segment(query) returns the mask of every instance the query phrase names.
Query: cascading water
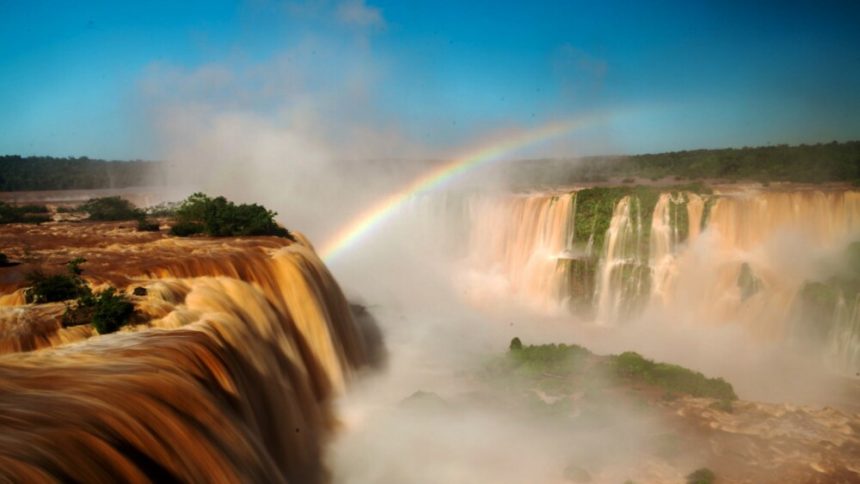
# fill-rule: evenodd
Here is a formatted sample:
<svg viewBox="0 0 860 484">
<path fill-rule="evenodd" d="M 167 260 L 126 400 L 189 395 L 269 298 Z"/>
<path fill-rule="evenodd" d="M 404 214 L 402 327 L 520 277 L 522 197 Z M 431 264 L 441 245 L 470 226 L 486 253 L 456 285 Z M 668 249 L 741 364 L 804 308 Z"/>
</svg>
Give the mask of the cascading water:
<svg viewBox="0 0 860 484">
<path fill-rule="evenodd" d="M 479 197 L 469 200 L 468 211 L 473 228 L 468 244 L 469 266 L 479 272 L 502 277 L 506 282 L 506 290 L 522 300 L 546 307 L 563 297 L 560 259 L 569 256 L 569 236 L 573 203 L 573 196 L 567 193 L 555 196 L 529 195 L 510 197 Z"/>
<path fill-rule="evenodd" d="M 635 301 L 642 289 L 642 277 L 638 272 L 642 266 L 639 248 L 642 236 L 642 221 L 640 207 L 637 199 L 625 196 L 616 204 L 605 238 L 604 250 L 598 273 L 596 300 L 598 322 L 612 321 L 624 314 L 624 304 Z"/>
<path fill-rule="evenodd" d="M 860 346 L 855 301 L 859 289 L 843 283 L 837 295 L 826 300 L 827 314 L 795 323 L 805 282 L 825 278 L 820 258 L 833 255 L 860 236 L 860 193 L 841 189 L 729 190 L 714 194 L 683 190 L 673 191 L 636 187 L 584 189 L 574 193 L 480 198 L 471 202 L 469 268 L 501 276 L 512 293 L 550 311 L 563 305 L 602 324 L 615 324 L 644 313 L 694 324 L 738 324 L 756 337 L 773 341 L 784 341 L 800 333 L 790 329 L 795 324 L 816 325 L 825 329 L 819 349 L 842 368 L 857 369 Z"/>
<path fill-rule="evenodd" d="M 6 349 L 44 349 L 0 356 L 0 480 L 23 482 L 195 481 L 226 482 L 322 482 L 327 480 L 321 457 L 322 445 L 335 423 L 329 404 L 353 370 L 371 362 L 372 350 L 360 327 L 355 323 L 340 289 L 308 244 L 301 241 L 282 248 L 259 250 L 232 250 L 226 246 L 197 244 L 197 254 L 165 258 L 136 278 L 133 284 L 146 289 L 146 296 L 135 296 L 135 305 L 148 322 L 128 331 L 96 337 L 88 326 L 36 328 L 44 333 L 29 339 L 32 348 L 17 342 L 26 334 L 7 334 Z M 160 251 L 171 250 L 167 242 L 157 242 L 142 252 L 158 260 Z M 2 327 L 8 327 L 10 314 L 19 314 L 18 308 L 4 308 Z M 121 249 L 92 250 L 95 260 Z"/>
</svg>

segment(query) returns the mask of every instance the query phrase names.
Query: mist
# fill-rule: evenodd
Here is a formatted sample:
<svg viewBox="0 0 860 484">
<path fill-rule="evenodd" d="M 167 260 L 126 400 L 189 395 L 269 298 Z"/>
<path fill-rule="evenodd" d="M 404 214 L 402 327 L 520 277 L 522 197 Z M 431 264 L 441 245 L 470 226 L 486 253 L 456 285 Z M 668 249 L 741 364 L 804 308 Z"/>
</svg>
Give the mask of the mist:
<svg viewBox="0 0 860 484">
<path fill-rule="evenodd" d="M 820 260 L 832 258 L 858 234 L 854 226 L 819 243 L 802 227 L 776 228 L 752 244 L 725 247 L 714 230 L 677 247 L 669 276 L 675 283 L 670 296 L 655 294 L 645 310 L 617 322 L 571 313 L 557 294 L 557 257 L 565 248 L 568 213 L 517 215 L 516 197 L 564 196 L 566 188 L 551 186 L 557 174 L 576 167 L 575 157 L 593 152 L 623 152 L 627 146 L 613 144 L 611 128 L 598 128 L 502 155 L 495 164 L 465 173 L 434 192 L 416 193 L 393 210 L 385 222 L 350 245 L 329 266 L 351 301 L 365 306 L 379 324 L 386 349 L 384 368 L 360 373 L 334 404 L 339 424 L 323 458 L 335 482 L 362 483 L 387 482 L 569 482 L 680 481 L 691 470 L 708 465 L 708 455 L 699 449 L 673 449 L 671 458 L 660 453 L 671 423 L 663 412 L 626 395 L 602 403 L 600 415 L 576 415 L 576 426 L 560 425 L 509 403 L 510 394 L 481 380 L 488 362 L 504 354 L 515 336 L 527 344 L 576 343 L 601 356 L 631 351 L 730 381 L 740 398 L 775 404 L 851 405 L 856 391 L 814 351 L 808 353 L 785 343 L 784 328 L 757 327 L 780 318 L 768 312 L 780 304 L 759 295 L 757 311 L 733 299 L 722 305 L 704 302 L 724 290 L 733 291 L 736 265 L 751 260 L 772 297 L 790 302 L 802 281 L 825 278 Z M 338 13 L 364 21 L 347 37 L 309 35 L 293 46 L 261 60 L 233 56 L 193 69 L 153 63 L 138 86 L 150 133 L 168 164 L 169 177 L 176 185 L 274 208 L 285 226 L 308 235 L 317 248 L 379 200 L 446 161 L 529 128 L 529 124 L 508 120 L 464 127 L 458 137 L 432 135 L 452 127 L 392 109 L 387 99 L 391 64 L 373 48 L 373 33 L 387 26 L 359 3 Z M 581 52 L 585 70 L 600 78 L 588 88 L 599 91 L 607 66 Z M 612 385 L 612 375 L 596 374 L 594 386 Z M 518 165 L 516 159 L 565 158 Z M 747 226 L 729 227 L 735 219 L 726 218 L 723 229 L 747 231 Z M 558 233 L 555 247 L 538 233 Z M 532 388 L 526 398 L 553 399 Z M 559 219 L 552 231 L 545 226 L 553 216 Z M 571 397 L 578 406 L 583 391 Z"/>
<path fill-rule="evenodd" d="M 400 2 L 376 0 L 244 0 L 221 2 L 0 2 L 0 148 L 0 269 L 0 481 L 183 481 L 351 483 L 759 483 L 860 481 L 860 140 L 858 7 L 841 1 L 823 5 L 758 3 Z"/>
<path fill-rule="evenodd" d="M 385 369 L 359 374 L 346 393 L 335 402 L 340 426 L 327 449 L 325 460 L 335 482 L 569 482 L 585 475 L 603 482 L 637 479 L 658 482 L 683 479 L 685 472 L 708 464 L 700 451 L 677 449 L 671 461 L 654 453 L 667 427 L 663 414 L 625 399 L 607 403 L 600 418 L 582 417 L 574 430 L 499 403 L 503 395 L 476 382 L 487 361 L 506 352 L 511 338 L 520 337 L 528 344 L 561 343 L 581 345 L 602 356 L 636 350 L 649 358 L 679 364 L 732 383 L 741 399 L 784 404 L 851 405 L 854 390 L 815 354 L 805 354 L 748 326 L 760 315 L 722 313 L 699 302 L 724 276 L 725 264 L 756 259 L 762 271 L 794 282 L 823 276 L 820 260 L 835 254 L 857 234 L 853 228 L 819 245 L 802 233 L 775 231 L 758 244 L 716 259 L 719 241 L 709 232 L 689 244 L 677 261 L 678 300 L 667 306 L 657 305 L 620 323 L 572 315 L 547 292 L 541 300 L 529 300 L 500 265 L 503 257 L 474 242 L 479 230 L 497 230 L 509 245 L 516 237 L 504 234 L 504 223 L 532 227 L 526 219 L 491 223 L 482 229 L 475 199 L 499 201 L 525 195 L 510 190 L 517 183 L 503 169 L 470 172 L 438 192 L 417 194 L 397 208 L 389 220 L 351 246 L 329 266 L 351 300 L 366 306 L 380 324 L 387 354 Z M 239 71 L 228 65 L 212 65 L 191 72 L 156 66 L 141 86 L 152 105 L 148 116 L 169 161 L 170 178 L 186 187 L 274 208 L 288 228 L 305 233 L 318 245 L 376 201 L 462 151 L 462 146 L 427 145 L 400 128 L 404 121 L 379 108 L 371 55 L 359 47 L 360 62 L 344 63 L 337 81 L 325 78 L 309 66 L 323 56 L 340 60 L 351 57 L 333 47 L 310 42 L 267 63 Z M 489 257 L 491 268 L 475 265 L 476 257 Z M 260 90 L 244 91 L 246 84 L 261 84 Z"/>
</svg>

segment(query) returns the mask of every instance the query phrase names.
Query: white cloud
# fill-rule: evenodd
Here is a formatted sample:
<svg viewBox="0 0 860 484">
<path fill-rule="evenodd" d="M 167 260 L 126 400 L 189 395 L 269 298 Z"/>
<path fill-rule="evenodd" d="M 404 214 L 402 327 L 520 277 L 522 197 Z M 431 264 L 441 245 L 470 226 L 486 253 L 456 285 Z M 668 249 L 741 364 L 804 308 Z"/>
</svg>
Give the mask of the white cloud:
<svg viewBox="0 0 860 484">
<path fill-rule="evenodd" d="M 377 8 L 367 5 L 364 0 L 346 0 L 338 5 L 336 12 L 336 16 L 339 22 L 347 25 L 365 28 L 371 28 L 380 29 L 385 27 L 385 21 L 380 10 Z"/>
</svg>

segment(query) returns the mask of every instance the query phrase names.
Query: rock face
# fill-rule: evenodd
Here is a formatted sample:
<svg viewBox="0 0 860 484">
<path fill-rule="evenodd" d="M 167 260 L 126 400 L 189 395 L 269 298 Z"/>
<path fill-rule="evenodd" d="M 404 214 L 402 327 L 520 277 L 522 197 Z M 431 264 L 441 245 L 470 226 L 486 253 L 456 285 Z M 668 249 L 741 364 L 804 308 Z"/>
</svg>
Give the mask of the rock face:
<svg viewBox="0 0 860 484">
<path fill-rule="evenodd" d="M 2 227 L 0 241 L 18 240 L 13 253 L 26 261 L 3 279 L 3 305 L 0 314 L 0 376 L 0 479 L 18 482 L 57 481 L 104 482 L 116 481 L 275 482 L 324 482 L 327 477 L 321 461 L 321 446 L 335 422 L 328 402 L 343 389 L 354 370 L 369 363 L 375 350 L 355 321 L 338 285 L 308 244 L 273 238 L 176 240 L 152 233 L 141 234 L 119 224 L 57 224 L 32 227 Z M 128 292 L 144 322 L 110 335 L 97 336 L 88 325 L 66 328 L 59 327 L 64 304 L 20 305 L 21 275 L 35 266 L 50 267 L 76 256 L 85 256 L 84 276 L 93 287 L 112 285 Z"/>
</svg>

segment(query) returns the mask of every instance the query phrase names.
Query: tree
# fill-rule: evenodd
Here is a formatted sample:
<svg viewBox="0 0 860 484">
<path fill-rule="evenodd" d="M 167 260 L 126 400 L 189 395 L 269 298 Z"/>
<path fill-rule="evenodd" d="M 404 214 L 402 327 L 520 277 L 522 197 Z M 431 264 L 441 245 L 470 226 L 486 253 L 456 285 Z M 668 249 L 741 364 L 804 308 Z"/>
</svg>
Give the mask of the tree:
<svg viewBox="0 0 860 484">
<path fill-rule="evenodd" d="M 79 257 L 67 262 L 67 274 L 47 274 L 38 269 L 27 274 L 26 278 L 30 285 L 25 290 L 24 294 L 26 302 L 38 304 L 63 301 L 88 296 L 92 293 L 81 277 L 82 271 L 80 265 L 86 260 Z"/>
<path fill-rule="evenodd" d="M 271 235 L 285 237 L 290 237 L 289 231 L 278 225 L 274 220 L 276 213 L 258 204 L 236 204 L 221 196 L 212 198 L 202 193 L 195 193 L 187 198 L 176 210 L 175 217 L 176 223 L 171 229 L 172 234 L 181 236 L 192 235 L 201 233 L 213 237 Z"/>
<path fill-rule="evenodd" d="M 145 216 L 144 212 L 138 209 L 129 201 L 117 196 L 90 199 L 80 206 L 80 210 L 86 212 L 91 220 L 107 221 L 141 220 Z"/>
</svg>

